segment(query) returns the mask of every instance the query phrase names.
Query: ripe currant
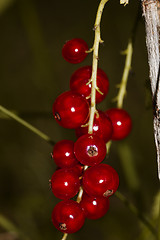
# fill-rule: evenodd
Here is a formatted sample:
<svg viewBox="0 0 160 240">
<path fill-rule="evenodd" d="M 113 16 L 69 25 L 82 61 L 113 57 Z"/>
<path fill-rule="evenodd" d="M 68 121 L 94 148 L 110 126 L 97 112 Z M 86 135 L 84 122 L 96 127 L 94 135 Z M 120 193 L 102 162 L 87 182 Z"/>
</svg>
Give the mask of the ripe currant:
<svg viewBox="0 0 160 240">
<path fill-rule="evenodd" d="M 104 140 L 106 142 L 107 142 L 111 139 L 113 131 L 112 123 L 111 120 L 107 117 L 105 113 L 99 110 L 98 109 L 98 114 L 95 114 L 93 126 L 93 134 L 98 136 Z M 80 127 L 75 130 L 76 132 L 76 136 L 79 137 L 85 134 L 87 134 L 88 130 L 88 126 L 84 127 L 82 127 L 84 126 Z"/>
<path fill-rule="evenodd" d="M 80 185 L 80 182 L 78 174 L 77 174 L 71 169 L 67 169 L 63 168 L 65 169 L 60 169 L 53 173 L 51 180 L 51 188 L 53 193 L 57 198 L 64 199 L 69 199 L 73 197 L 78 193 Z"/>
<path fill-rule="evenodd" d="M 74 142 L 70 140 L 62 140 L 58 142 L 57 142 L 54 147 L 53 150 L 53 157 L 55 164 L 61 168 L 73 167 L 74 166 L 77 164 L 78 164 L 78 162 L 74 154 Z"/>
<path fill-rule="evenodd" d="M 53 105 L 53 114 L 56 120 L 62 127 L 67 128 L 73 129 L 78 127 L 85 123 L 86 119 L 87 120 L 89 113 L 89 106 L 86 100 L 80 95 L 71 91 L 67 91 L 58 96 Z"/>
<path fill-rule="evenodd" d="M 72 166 L 71 170 L 80 177 L 83 175 L 84 167 L 85 166 L 79 163 L 77 164 L 73 167 Z"/>
<path fill-rule="evenodd" d="M 78 177 L 81 177 L 83 175 L 84 169 L 84 165 L 83 165 L 78 161 L 77 160 L 78 163 L 72 167 L 65 167 L 65 169 L 69 169 L 70 170 L 75 173 Z M 64 168 L 57 167 L 56 170 L 56 171 L 60 169 L 64 169 Z"/>
<path fill-rule="evenodd" d="M 96 219 L 100 218 L 106 214 L 109 208 L 109 198 L 99 197 L 90 196 L 83 192 L 82 200 L 81 200 L 80 204 L 85 213 L 85 217 L 91 219 Z"/>
<path fill-rule="evenodd" d="M 74 148 L 74 152 L 77 159 L 80 163 L 85 165 L 92 166 L 98 164 L 103 161 L 106 155 L 106 145 L 102 138 L 97 137 L 99 136 L 88 134 L 86 134 L 82 136 L 75 142 Z"/>
<path fill-rule="evenodd" d="M 85 219 L 84 213 L 79 204 L 76 202 L 72 200 L 65 200 L 67 201 L 62 201 L 57 204 L 54 208 L 52 214 L 52 221 L 54 226 L 60 231 L 66 233 L 73 233 L 77 231 L 83 226 Z"/>
<path fill-rule="evenodd" d="M 67 61 L 74 64 L 82 62 L 85 59 L 87 55 L 88 46 L 87 44 L 84 40 L 79 38 L 75 38 L 75 39 L 70 40 L 65 43 L 62 49 L 62 55 L 66 61 Z"/>
<path fill-rule="evenodd" d="M 91 196 L 98 197 L 107 197 L 113 195 L 116 190 L 117 190 L 119 183 L 119 177 L 116 171 L 110 166 L 106 164 L 99 164 L 99 165 L 92 167 L 91 167 L 84 172 L 83 183 L 83 187 L 87 194 Z"/>
<path fill-rule="evenodd" d="M 92 67 L 90 66 L 86 66 L 81 68 L 80 68 L 73 73 L 70 80 L 70 88 L 71 90 L 76 92 L 87 98 L 90 96 L 91 92 L 91 83 L 89 83 L 92 73 Z M 96 92 L 96 102 L 99 103 L 103 100 L 108 92 L 109 87 L 109 83 L 108 78 L 104 71 L 99 68 L 97 70 L 97 86 L 99 89 L 103 94 L 102 94 L 97 91 Z M 89 100 L 90 102 L 90 99 Z"/>
<path fill-rule="evenodd" d="M 119 140 L 123 139 L 128 136 L 128 135 L 130 132 L 132 127 L 132 123 L 131 118 L 127 112 L 125 110 L 116 108 L 111 108 L 113 109 L 110 109 L 105 112 L 110 119 L 111 119 L 113 128 L 112 140 Z"/>
</svg>

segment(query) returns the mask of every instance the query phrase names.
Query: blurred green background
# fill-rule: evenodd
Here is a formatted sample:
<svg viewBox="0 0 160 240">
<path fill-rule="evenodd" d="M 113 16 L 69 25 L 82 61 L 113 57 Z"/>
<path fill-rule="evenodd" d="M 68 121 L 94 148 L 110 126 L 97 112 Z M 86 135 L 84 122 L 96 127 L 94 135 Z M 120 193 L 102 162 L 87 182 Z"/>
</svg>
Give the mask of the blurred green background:
<svg viewBox="0 0 160 240">
<path fill-rule="evenodd" d="M 54 1 L 50 0 L 0 0 L 0 104 L 16 113 L 56 141 L 67 139 L 76 140 L 74 130 L 62 129 L 54 120 L 52 114 L 52 105 L 56 97 L 61 93 L 69 89 L 69 80 L 72 72 L 84 65 L 91 65 L 92 59 L 91 53 L 85 61 L 77 65 L 70 64 L 61 57 L 61 50 L 65 41 L 76 37 L 82 38 L 92 47 L 94 36 L 93 28 L 99 0 Z M 0 240 L 26 239 L 31 240 L 45 240 L 61 239 L 62 235 L 53 226 L 51 220 L 51 213 L 53 208 L 58 201 L 49 190 L 48 181 L 56 168 L 50 156 L 53 147 L 36 135 L 13 120 L 0 113 Z M 106 161 L 116 169 L 120 177 L 119 191 L 125 195 L 140 211 L 148 216 L 149 220 L 157 227 L 158 208 L 155 204 L 155 197 L 158 192 L 159 185 L 157 175 L 156 157 L 153 134 L 152 119 L 152 107 L 148 74 L 147 56 L 145 42 L 144 20 L 142 16 L 138 23 L 135 39 L 132 66 L 128 80 L 127 93 L 124 103 L 124 107 L 130 114 L 133 120 L 133 130 L 128 138 L 120 142 L 113 142 L 109 157 Z M 100 48 L 99 65 L 108 75 L 110 83 L 110 90 L 108 96 L 98 107 L 103 110 L 116 106 L 112 99 L 118 94 L 116 86 L 121 80 L 126 56 L 119 54 L 126 49 L 137 14 L 139 6 L 139 0 L 130 0 L 130 4 L 125 7 L 119 4 L 119 0 L 111 0 L 107 3 L 102 17 L 101 30 L 104 43 Z M 83 228 L 79 232 L 68 236 L 69 240 L 91 239 L 110 240 L 155 239 L 138 219 L 120 200 L 113 196 L 110 202 L 110 209 L 107 215 L 98 220 L 87 220 Z M 20 234 L 8 232 L 5 222 L 2 216 L 8 219 L 20 230 Z"/>
</svg>

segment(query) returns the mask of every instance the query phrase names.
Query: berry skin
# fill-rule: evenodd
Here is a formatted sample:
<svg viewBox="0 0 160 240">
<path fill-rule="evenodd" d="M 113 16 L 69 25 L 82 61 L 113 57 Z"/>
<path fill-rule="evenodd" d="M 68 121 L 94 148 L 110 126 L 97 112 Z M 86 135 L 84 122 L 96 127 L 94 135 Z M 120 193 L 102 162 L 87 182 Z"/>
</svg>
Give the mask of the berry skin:
<svg viewBox="0 0 160 240">
<path fill-rule="evenodd" d="M 69 199 L 73 197 L 78 193 L 80 185 L 80 182 L 78 174 L 77 174 L 71 169 L 67 169 L 63 168 L 65 169 L 60 169 L 53 173 L 51 180 L 51 188 L 53 193 L 57 198 L 62 199 Z"/>
<path fill-rule="evenodd" d="M 79 204 L 76 202 L 72 200 L 65 200 L 67 201 L 62 201 L 57 204 L 54 208 L 52 214 L 52 221 L 54 226 L 60 231 L 66 233 L 72 233 L 76 232 L 83 226 L 85 219 L 84 213 Z"/>
<path fill-rule="evenodd" d="M 116 190 L 117 190 L 119 183 L 119 177 L 116 171 L 110 166 L 106 164 L 101 164 L 93 167 L 91 167 L 84 172 L 83 183 L 83 187 L 87 194 L 91 196 L 98 197 L 107 197 L 113 195 Z"/>
<path fill-rule="evenodd" d="M 91 78 L 92 71 L 92 67 L 90 66 L 87 66 L 80 68 L 73 73 L 70 80 L 70 89 L 80 94 L 86 98 L 86 97 L 90 96 L 91 92 L 91 83 L 87 84 Z M 109 88 L 109 83 L 108 78 L 104 71 L 99 68 L 97 70 L 97 86 L 99 89 L 103 94 L 103 95 L 96 91 L 96 102 L 99 103 L 104 99 L 108 92 Z M 90 103 L 90 99 L 89 97 L 89 101 Z"/>
<path fill-rule="evenodd" d="M 105 112 L 109 118 L 110 118 L 112 122 L 113 128 L 112 140 L 119 140 L 123 139 L 128 136 L 130 132 L 132 127 L 132 123 L 131 118 L 127 112 L 125 110 L 116 108 L 111 108 L 113 109 L 110 109 Z"/>
<path fill-rule="evenodd" d="M 104 140 L 104 142 L 108 142 L 111 138 L 112 137 L 113 129 L 111 120 L 107 117 L 105 113 L 99 110 L 98 109 L 98 114 L 95 114 L 93 126 L 93 134 L 97 136 L 98 136 Z M 88 133 L 88 126 L 86 127 L 80 127 L 75 130 L 76 132 L 76 136 L 79 137 L 83 135 Z"/>
<path fill-rule="evenodd" d="M 74 142 L 70 140 L 63 140 L 56 143 L 53 149 L 53 157 L 54 161 L 58 167 L 62 168 L 66 168 L 75 166 L 78 162 L 74 154 Z"/>
<path fill-rule="evenodd" d="M 71 91 L 67 91 L 58 96 L 53 105 L 53 113 L 54 117 L 59 124 L 60 125 L 65 128 L 73 129 L 78 127 L 85 123 L 88 117 L 89 113 L 89 106 L 87 101 L 80 95 Z"/>
<path fill-rule="evenodd" d="M 92 166 L 98 164 L 103 161 L 106 155 L 106 145 L 102 138 L 97 137 L 99 136 L 88 134 L 86 134 L 82 136 L 75 142 L 74 148 L 74 152 L 77 159 L 80 163 L 85 165 Z"/>
<path fill-rule="evenodd" d="M 109 198 L 99 197 L 96 198 L 92 196 L 87 195 L 84 191 L 83 193 L 82 199 L 80 203 L 80 204 L 82 208 L 84 211 L 85 217 L 91 219 L 98 219 L 105 215 L 107 212 L 109 208 Z"/>
<path fill-rule="evenodd" d="M 73 64 L 76 64 L 82 62 L 86 57 L 88 53 L 85 52 L 88 50 L 88 46 L 86 42 L 82 39 L 76 38 L 71 40 L 70 40 L 65 43 L 62 49 L 62 55 L 65 60 Z"/>
<path fill-rule="evenodd" d="M 80 177 L 83 175 L 84 167 L 82 164 L 79 163 L 77 164 L 73 167 L 72 166 L 71 170 Z"/>
<path fill-rule="evenodd" d="M 81 177 L 83 174 L 84 169 L 84 165 L 80 164 L 80 162 L 78 162 L 75 166 L 71 167 L 69 167 L 65 168 L 66 169 L 68 169 L 72 171 L 79 177 Z M 57 166 L 56 171 L 60 169 L 61 169 L 59 166 L 58 168 Z M 63 170 L 64 168 L 63 168 L 62 168 Z"/>
</svg>

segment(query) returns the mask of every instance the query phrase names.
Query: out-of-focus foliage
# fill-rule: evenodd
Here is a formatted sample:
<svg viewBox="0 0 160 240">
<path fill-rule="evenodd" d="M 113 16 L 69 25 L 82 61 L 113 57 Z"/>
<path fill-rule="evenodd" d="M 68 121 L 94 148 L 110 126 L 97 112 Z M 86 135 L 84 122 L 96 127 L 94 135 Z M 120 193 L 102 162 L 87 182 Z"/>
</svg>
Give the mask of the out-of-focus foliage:
<svg viewBox="0 0 160 240">
<path fill-rule="evenodd" d="M 1 14 L 6 11 L 15 0 L 0 0 L 0 14 Z"/>
</svg>

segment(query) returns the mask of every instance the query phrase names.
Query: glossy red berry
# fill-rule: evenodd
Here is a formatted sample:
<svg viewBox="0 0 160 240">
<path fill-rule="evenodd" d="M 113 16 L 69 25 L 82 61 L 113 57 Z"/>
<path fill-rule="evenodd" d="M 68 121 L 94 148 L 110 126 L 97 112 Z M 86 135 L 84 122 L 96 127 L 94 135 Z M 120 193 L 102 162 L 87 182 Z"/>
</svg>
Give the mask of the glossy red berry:
<svg viewBox="0 0 160 240">
<path fill-rule="evenodd" d="M 80 95 L 71 91 L 67 91 L 58 96 L 53 105 L 53 113 L 54 117 L 59 124 L 60 125 L 65 128 L 70 128 L 70 129 L 79 127 L 80 126 L 83 124 L 84 124 L 88 117 L 89 113 L 89 106 L 87 101 Z"/>
<path fill-rule="evenodd" d="M 65 43 L 62 49 L 62 55 L 65 60 L 69 62 L 74 64 L 82 62 L 86 57 L 88 53 L 85 52 L 88 50 L 88 47 L 87 43 L 82 39 L 76 38 L 71 40 L 70 40 Z"/>
<path fill-rule="evenodd" d="M 91 167 L 84 172 L 83 183 L 83 187 L 87 194 L 91 196 L 98 197 L 107 197 L 113 195 L 116 190 L 117 190 L 119 183 L 119 177 L 116 171 L 110 166 L 106 164 L 101 164 L 93 167 Z"/>
<path fill-rule="evenodd" d="M 97 137 L 99 136 L 88 134 L 86 134 L 82 136 L 75 142 L 74 147 L 74 153 L 78 161 L 83 164 L 89 166 L 93 166 L 103 161 L 106 155 L 106 145 L 102 138 Z"/>
<path fill-rule="evenodd" d="M 116 108 L 111 108 L 113 109 L 110 109 L 105 112 L 109 118 L 110 118 L 112 122 L 113 128 L 112 140 L 119 140 L 123 139 L 128 136 L 128 135 L 130 132 L 132 127 L 132 123 L 131 118 L 127 112 L 125 110 Z"/>
<path fill-rule="evenodd" d="M 60 231 L 66 233 L 72 233 L 76 232 L 83 226 L 85 219 L 84 213 L 79 204 L 76 202 L 72 200 L 65 200 L 67 201 L 62 201 L 57 204 L 54 208 L 52 214 L 52 221 L 54 226 Z"/>
<path fill-rule="evenodd" d="M 80 94 L 85 97 L 86 97 L 90 96 L 91 92 L 91 83 L 88 84 L 88 83 L 91 78 L 92 71 L 92 67 L 90 66 L 86 66 L 81 68 L 80 68 L 73 73 L 70 80 L 70 89 Z M 100 94 L 97 90 L 96 95 L 96 102 L 99 103 L 103 100 L 108 92 L 109 88 L 109 83 L 108 78 L 104 71 L 98 68 L 97 73 L 97 86 L 99 89 L 103 94 L 104 95 Z M 89 100 L 90 102 L 90 99 Z"/>
<path fill-rule="evenodd" d="M 60 169 L 55 172 L 52 176 L 51 181 L 51 188 L 53 193 L 57 198 L 64 199 L 69 199 L 73 197 L 77 194 L 79 190 L 80 184 L 79 176 L 71 169 L 67 169 L 63 168 L 65 169 Z"/>
<path fill-rule="evenodd" d="M 108 142 L 111 139 L 113 130 L 112 124 L 111 120 L 107 117 L 105 113 L 99 110 L 98 109 L 98 114 L 95 114 L 93 126 L 93 134 L 98 136 L 104 140 L 104 142 Z M 83 135 L 88 133 L 88 126 L 84 127 L 80 127 L 75 130 L 76 131 L 76 135 L 78 138 Z"/>
<path fill-rule="evenodd" d="M 73 167 L 72 166 L 71 170 L 80 177 L 83 175 L 84 167 L 85 166 L 79 163 L 77 164 Z"/>
<path fill-rule="evenodd" d="M 109 208 L 109 198 L 99 197 L 96 198 L 92 196 L 87 195 L 84 191 L 83 193 L 82 199 L 80 203 L 80 204 L 82 208 L 84 211 L 85 217 L 91 219 L 96 219 L 100 218 L 106 214 Z"/>
<path fill-rule="evenodd" d="M 106 145 L 102 138 L 97 137 L 99 136 L 88 134 L 86 134 L 82 136 L 75 142 L 74 148 L 74 152 L 77 159 L 80 163 L 85 165 L 92 166 L 98 164 L 103 161 L 106 155 Z"/>
<path fill-rule="evenodd" d="M 81 177 L 83 175 L 84 169 L 84 165 L 83 165 L 78 161 L 77 160 L 78 163 L 72 167 L 65 167 L 65 169 L 69 169 L 70 170 L 74 172 L 78 177 Z M 60 169 L 64 169 L 64 168 L 57 167 L 56 170 L 56 171 Z"/>
<path fill-rule="evenodd" d="M 67 168 L 75 166 L 78 162 L 74 154 L 74 142 L 70 140 L 62 140 L 58 142 L 57 142 L 54 147 L 53 150 L 53 157 L 55 164 L 61 168 Z"/>
</svg>

